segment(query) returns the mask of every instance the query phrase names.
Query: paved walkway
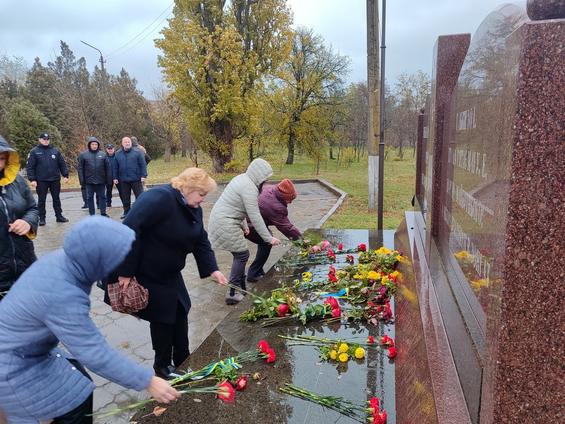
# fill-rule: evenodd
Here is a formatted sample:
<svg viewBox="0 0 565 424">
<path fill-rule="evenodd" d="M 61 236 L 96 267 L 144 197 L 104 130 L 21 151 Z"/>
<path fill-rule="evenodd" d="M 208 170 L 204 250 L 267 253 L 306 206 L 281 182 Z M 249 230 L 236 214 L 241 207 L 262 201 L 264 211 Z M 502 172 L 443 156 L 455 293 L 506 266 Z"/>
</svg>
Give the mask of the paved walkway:
<svg viewBox="0 0 565 424">
<path fill-rule="evenodd" d="M 149 323 L 130 316 L 114 312 L 103 301 L 103 292 L 94 286 L 91 295 L 92 306 L 91 313 L 93 319 L 110 344 L 134 361 L 148 367 L 152 367 L 153 355 L 149 333 Z M 191 350 L 195 350 L 230 311 L 230 307 L 224 304 L 225 290 L 210 279 L 199 280 L 194 258 L 190 254 L 183 275 L 192 300 L 192 306 L 189 316 L 189 337 Z M 336 202 L 337 196 L 319 183 L 297 183 L 298 198 L 289 206 L 289 217 L 301 230 L 316 227 L 321 219 Z M 66 224 L 56 223 L 51 204 L 47 203 L 47 225 L 41 228 L 35 243 L 36 252 L 38 256 L 61 247 L 65 230 L 82 218 L 88 215 L 87 210 L 81 210 L 82 200 L 80 192 L 61 193 L 64 215 L 71 221 Z M 116 408 L 140 399 L 145 395 L 125 388 L 92 374 L 97 387 L 94 398 L 94 410 L 99 411 Z M 228 252 L 218 251 L 217 258 L 220 269 L 227 277 L 231 264 L 231 256 Z M 211 207 L 221 193 L 222 186 L 218 191 L 209 195 L 203 206 L 206 226 Z M 266 267 L 270 267 L 283 255 L 287 248 L 278 246 L 273 249 Z M 108 213 L 114 219 L 118 220 L 122 212 L 121 203 L 114 192 L 113 207 Z M 130 421 L 125 417 L 114 417 L 104 420 L 96 420 L 97 423 L 126 423 Z M 249 242 L 252 258 L 255 252 L 255 245 Z M 285 238 L 275 231 L 275 236 Z"/>
</svg>

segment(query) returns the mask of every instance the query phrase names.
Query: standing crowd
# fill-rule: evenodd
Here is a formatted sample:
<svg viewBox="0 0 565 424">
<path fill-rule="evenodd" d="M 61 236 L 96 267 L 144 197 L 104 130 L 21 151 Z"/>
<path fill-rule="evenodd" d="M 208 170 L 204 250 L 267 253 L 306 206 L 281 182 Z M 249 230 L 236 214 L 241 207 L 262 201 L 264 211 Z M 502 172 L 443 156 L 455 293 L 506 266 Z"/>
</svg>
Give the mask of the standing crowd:
<svg viewBox="0 0 565 424">
<path fill-rule="evenodd" d="M 50 420 L 54 423 L 91 423 L 94 385 L 85 368 L 125 387 L 148 391 L 158 402 L 169 403 L 181 395 L 166 381 L 176 376 L 175 371 L 189 356 L 188 322 L 191 300 L 181 273 L 189 253 L 194 256 L 200 278 L 211 277 L 224 286 L 229 282 L 225 302 L 232 306 L 243 300 L 247 282 L 258 282 L 265 273 L 263 268 L 273 246 L 280 243 L 268 227 L 274 226 L 289 239 L 298 239 L 303 235 L 288 219 L 288 205 L 298 196 L 293 183 L 286 179 L 275 185 L 264 185 L 274 172 L 269 163 L 259 158 L 252 161 L 246 171 L 232 179 L 213 206 L 206 232 L 201 205 L 207 195 L 216 189 L 216 182 L 201 168 L 188 168 L 166 184 L 144 191 L 148 163 L 151 159 L 134 137 L 123 137 L 119 151 L 108 143 L 103 151 L 97 137 L 89 137 L 85 151 L 78 156 L 77 169 L 85 207 L 94 216 L 97 204 L 101 216 L 82 220 L 67 232 L 63 247 L 36 260 L 33 245 L 39 226 L 46 224 L 45 203 L 47 192 L 51 192 L 57 222 L 66 222 L 59 197 L 61 176 L 68 181 L 68 168 L 60 152 L 50 145 L 49 134 L 43 133 L 28 158 L 26 166 L 29 185 L 19 173 L 20 159 L 15 149 L 0 135 L 0 423 L 4 413 L 10 423 L 34 423 Z M 145 369 L 125 358 L 109 346 L 89 316 L 91 287 L 100 280 L 106 292 L 105 301 L 115 307 L 109 292 L 138 290 L 145 294 L 145 301 L 129 313 L 150 323 L 150 334 L 155 357 L 152 371 Z M 118 189 L 124 210 L 122 224 L 107 218 L 114 184 Z M 218 249 L 229 251 L 234 259 L 228 280 L 219 269 L 214 251 Z M 246 273 L 249 252 L 247 240 L 257 244 L 257 255 Z M 36 188 L 37 204 L 29 187 Z M 131 204 L 132 190 L 137 201 Z"/>
</svg>

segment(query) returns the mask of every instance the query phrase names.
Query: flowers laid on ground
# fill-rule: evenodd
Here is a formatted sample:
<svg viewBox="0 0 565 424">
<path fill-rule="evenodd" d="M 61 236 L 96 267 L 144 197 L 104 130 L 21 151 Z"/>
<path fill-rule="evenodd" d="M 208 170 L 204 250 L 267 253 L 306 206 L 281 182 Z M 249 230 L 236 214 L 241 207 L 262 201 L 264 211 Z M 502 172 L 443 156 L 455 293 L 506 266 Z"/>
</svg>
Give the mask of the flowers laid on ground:
<svg viewBox="0 0 565 424">
<path fill-rule="evenodd" d="M 189 371 L 170 381 L 171 386 L 175 387 L 182 394 L 208 393 L 215 394 L 217 398 L 226 403 L 233 403 L 235 396 L 235 392 L 245 390 L 249 381 L 249 376 L 246 374 L 240 374 L 239 370 L 243 367 L 242 364 L 256 361 L 260 359 L 264 359 L 266 363 L 273 363 L 276 359 L 276 353 L 266 340 L 261 340 L 258 344 L 256 349 L 244 352 L 234 357 L 227 358 L 219 361 L 212 362 L 198 370 L 194 371 Z M 157 402 L 152 398 L 137 402 L 122 408 L 115 409 L 94 415 L 103 418 L 129 411 L 135 410 L 150 403 Z M 211 386 L 205 386 L 193 387 L 204 382 L 214 380 L 218 383 Z"/>
<path fill-rule="evenodd" d="M 387 415 L 385 410 L 380 410 L 378 398 L 374 397 L 368 401 L 370 407 L 367 407 L 365 402 L 361 403 L 351 401 L 339 396 L 326 396 L 286 383 L 284 387 L 279 388 L 280 391 L 294 397 L 309 401 L 333 410 L 354 420 L 361 423 L 370 422 L 380 424 L 386 424 Z"/>
<path fill-rule="evenodd" d="M 302 301 L 294 292 L 292 288 L 286 287 L 282 287 L 272 291 L 270 297 L 266 298 L 254 295 L 253 307 L 241 314 L 240 319 L 242 321 L 256 321 L 264 318 L 283 317 L 287 315 L 292 315 L 300 313 L 299 303 Z"/>
<path fill-rule="evenodd" d="M 373 349 L 388 350 L 387 356 L 392 359 L 396 354 L 396 349 L 394 346 L 394 340 L 387 335 L 378 338 L 378 343 L 375 342 L 374 336 L 369 336 L 365 341 L 325 338 L 313 336 L 289 336 L 279 335 L 279 337 L 288 340 L 288 346 L 300 345 L 313 346 L 319 350 L 321 360 L 340 362 L 346 362 L 352 359 L 363 360 L 368 349 Z M 393 349 L 392 353 L 391 357 L 391 349 Z"/>
</svg>

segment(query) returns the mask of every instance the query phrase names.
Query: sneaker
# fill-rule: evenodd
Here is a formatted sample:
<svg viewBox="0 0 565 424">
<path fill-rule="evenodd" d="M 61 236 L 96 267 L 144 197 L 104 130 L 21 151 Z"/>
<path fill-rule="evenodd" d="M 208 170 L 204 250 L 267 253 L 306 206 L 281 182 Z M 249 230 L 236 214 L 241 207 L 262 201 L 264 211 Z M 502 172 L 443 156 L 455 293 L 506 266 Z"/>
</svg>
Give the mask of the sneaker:
<svg viewBox="0 0 565 424">
<path fill-rule="evenodd" d="M 106 217 L 110 218 L 109 217 L 109 215 L 105 213 L 101 213 L 100 215 Z"/>
<path fill-rule="evenodd" d="M 228 305 L 233 305 L 237 304 L 243 300 L 244 296 L 239 292 L 235 292 L 233 296 L 231 296 L 229 292 L 228 292 L 225 299 L 225 303 Z"/>
<path fill-rule="evenodd" d="M 45 226 L 46 224 L 45 218 L 40 218 L 39 221 L 39 226 Z"/>
<path fill-rule="evenodd" d="M 61 215 L 57 217 L 56 218 L 56 222 L 63 223 L 69 222 L 69 220 L 63 216 Z"/>
</svg>

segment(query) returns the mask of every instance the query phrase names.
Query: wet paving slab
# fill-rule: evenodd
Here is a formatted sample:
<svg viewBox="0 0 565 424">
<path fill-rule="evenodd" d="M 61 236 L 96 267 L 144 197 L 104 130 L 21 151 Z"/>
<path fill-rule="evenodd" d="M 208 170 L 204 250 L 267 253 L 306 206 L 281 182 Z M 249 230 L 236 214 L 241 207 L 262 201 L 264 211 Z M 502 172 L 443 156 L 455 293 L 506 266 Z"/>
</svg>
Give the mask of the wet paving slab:
<svg viewBox="0 0 565 424">
<path fill-rule="evenodd" d="M 149 323 L 130 316 L 114 312 L 103 301 L 103 292 L 94 286 L 91 295 L 91 316 L 111 345 L 133 361 L 147 367 L 152 367 L 153 355 L 149 332 Z M 189 255 L 183 274 L 192 302 L 192 306 L 189 316 L 189 337 L 191 351 L 195 351 L 225 317 L 233 311 L 233 307 L 225 305 L 224 298 L 227 290 L 219 286 L 211 279 L 200 280 L 193 257 Z M 296 183 L 298 197 L 289 207 L 289 218 L 301 230 L 319 227 L 320 221 L 336 202 L 339 196 L 318 182 Z M 46 207 L 47 213 L 47 225 L 40 228 L 35 244 L 36 254 L 40 256 L 62 246 L 65 231 L 78 221 L 88 216 L 88 211 L 80 208 L 83 204 L 80 192 L 62 192 L 61 197 L 64 215 L 69 219 L 70 223 L 56 223 L 49 196 Z M 146 397 L 148 394 L 126 389 L 91 373 L 97 387 L 94 397 L 94 410 L 98 412 L 122 406 Z M 225 275 L 229 274 L 232 258 L 230 252 L 218 251 L 216 255 L 220 269 Z M 218 191 L 209 194 L 202 206 L 206 225 L 211 208 L 221 193 L 223 186 L 219 186 Z M 288 245 L 274 247 L 265 268 L 269 268 L 288 251 Z M 119 220 L 122 213 L 121 203 L 115 191 L 112 203 L 114 207 L 108 210 L 111 219 Z M 129 423 L 129 416 L 121 416 L 104 419 L 96 419 L 95 423 Z M 255 244 L 249 243 L 252 259 L 255 253 Z M 274 235 L 284 240 L 284 236 L 274 229 Z"/>
<path fill-rule="evenodd" d="M 254 349 L 260 340 L 265 339 L 275 349 L 277 357 L 275 364 L 267 364 L 262 360 L 252 363 L 243 364 L 242 372 L 252 374 L 257 372 L 262 376 L 256 381 L 250 380 L 248 387 L 244 392 L 237 392 L 235 403 L 226 405 L 211 394 L 188 394 L 172 405 L 168 405 L 164 414 L 158 417 L 150 413 L 155 405 L 147 406 L 133 417 L 134 421 L 141 423 L 271 423 L 353 423 L 357 421 L 321 406 L 281 393 L 279 388 L 289 383 L 323 395 L 339 396 L 352 401 L 361 403 L 376 395 L 381 399 L 381 408 L 388 410 L 388 424 L 395 423 L 395 364 L 387 358 L 385 350 L 368 349 L 366 358 L 340 363 L 321 361 L 317 349 L 312 346 L 292 346 L 278 335 L 292 336 L 301 335 L 365 341 L 369 335 L 395 337 L 394 325 L 381 323 L 376 326 L 338 323 L 326 324 L 312 322 L 304 326 L 296 323 L 262 327 L 259 322 L 241 322 L 238 316 L 252 305 L 252 299 L 248 297 L 233 309 L 183 365 L 195 370 L 203 367 L 213 361 L 218 361 Z M 284 262 L 292 262 L 297 250 L 291 249 L 259 283 L 253 285 L 252 291 L 267 298 L 271 290 L 280 286 L 282 282 L 291 282 L 307 270 L 315 276 L 327 275 L 328 264 L 302 267 L 288 266 Z M 340 241 L 344 243 L 346 249 L 355 247 L 360 243 L 368 243 L 370 248 L 375 249 L 383 245 L 392 250 L 394 231 L 384 231 L 381 243 L 364 230 L 326 230 L 320 234 L 335 245 Z M 304 302 L 321 302 L 319 296 L 312 292 L 300 294 Z M 336 269 L 346 266 L 345 255 L 337 255 Z M 390 303 L 394 310 L 394 300 Z"/>
</svg>

